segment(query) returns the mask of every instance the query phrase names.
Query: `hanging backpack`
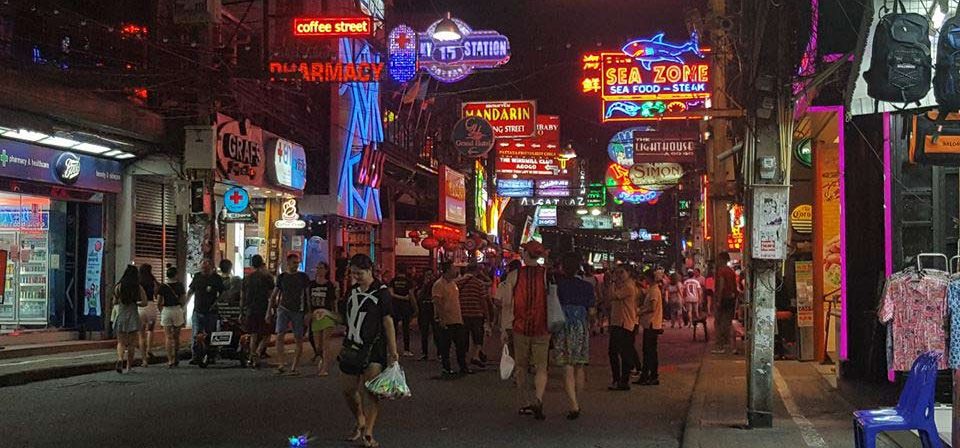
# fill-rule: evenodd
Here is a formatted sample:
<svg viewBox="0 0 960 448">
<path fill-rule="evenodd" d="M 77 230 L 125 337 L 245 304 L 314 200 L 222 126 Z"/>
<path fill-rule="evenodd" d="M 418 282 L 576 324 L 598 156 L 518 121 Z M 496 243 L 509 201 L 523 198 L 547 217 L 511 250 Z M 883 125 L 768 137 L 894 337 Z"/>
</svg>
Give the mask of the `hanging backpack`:
<svg viewBox="0 0 960 448">
<path fill-rule="evenodd" d="M 870 69 L 863 74 L 868 86 L 868 95 L 878 101 L 901 103 L 919 102 L 930 90 L 932 66 L 928 19 L 923 15 L 907 12 L 901 0 L 895 0 L 893 12 L 882 16 L 874 34 Z"/>
<path fill-rule="evenodd" d="M 937 50 L 936 71 L 933 80 L 934 92 L 939 108 L 936 128 L 932 133 L 932 143 L 937 143 L 941 132 L 947 121 L 948 114 L 960 111 L 960 14 L 949 19 L 942 25 L 938 40 Z"/>
</svg>

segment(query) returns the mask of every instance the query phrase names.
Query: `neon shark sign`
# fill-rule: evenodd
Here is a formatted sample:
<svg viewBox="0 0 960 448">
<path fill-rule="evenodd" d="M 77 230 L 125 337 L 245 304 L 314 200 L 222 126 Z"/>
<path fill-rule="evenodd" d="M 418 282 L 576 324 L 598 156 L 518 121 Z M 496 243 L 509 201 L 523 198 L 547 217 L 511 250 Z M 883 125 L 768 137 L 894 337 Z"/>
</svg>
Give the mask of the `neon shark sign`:
<svg viewBox="0 0 960 448">
<path fill-rule="evenodd" d="M 712 95 L 711 78 L 710 49 L 701 47 L 698 34 L 692 33 L 688 42 L 678 43 L 665 41 L 663 32 L 650 37 L 630 40 L 617 51 L 585 54 L 582 59 L 583 78 L 580 83 L 583 93 L 601 97 L 601 122 L 626 122 L 699 119 L 704 116 L 703 110 L 710 108 Z"/>
<path fill-rule="evenodd" d="M 704 56 L 700 49 L 698 35 L 695 31 L 688 42 L 678 45 L 663 42 L 664 33 L 660 33 L 649 39 L 639 39 L 628 42 L 621 50 L 625 55 L 633 57 L 646 71 L 651 71 L 652 64 L 660 62 L 671 62 L 682 64 L 687 62 L 683 56 L 689 53 L 703 60 Z"/>
</svg>

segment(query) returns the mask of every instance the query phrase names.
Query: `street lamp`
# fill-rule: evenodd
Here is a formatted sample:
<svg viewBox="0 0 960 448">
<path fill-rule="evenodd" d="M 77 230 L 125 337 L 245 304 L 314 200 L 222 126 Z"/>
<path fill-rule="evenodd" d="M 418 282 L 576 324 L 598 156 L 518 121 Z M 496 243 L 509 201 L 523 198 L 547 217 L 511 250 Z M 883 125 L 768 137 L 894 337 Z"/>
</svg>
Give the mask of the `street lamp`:
<svg viewBox="0 0 960 448">
<path fill-rule="evenodd" d="M 601 215 L 602 211 L 598 208 L 594 208 L 590 212 L 592 216 L 597 216 Z"/>
<path fill-rule="evenodd" d="M 460 40 L 462 37 L 458 25 L 453 21 L 449 11 L 447 17 L 442 19 L 437 25 L 434 30 L 432 37 L 435 40 L 443 42 Z"/>
</svg>

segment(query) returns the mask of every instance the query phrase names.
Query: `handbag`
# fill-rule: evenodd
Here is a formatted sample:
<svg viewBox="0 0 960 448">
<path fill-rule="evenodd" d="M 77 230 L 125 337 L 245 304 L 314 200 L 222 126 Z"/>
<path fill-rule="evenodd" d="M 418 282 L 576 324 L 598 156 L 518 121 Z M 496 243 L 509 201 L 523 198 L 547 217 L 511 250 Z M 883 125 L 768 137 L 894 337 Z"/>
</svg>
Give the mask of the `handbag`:
<svg viewBox="0 0 960 448">
<path fill-rule="evenodd" d="M 515 360 L 510 356 L 508 344 L 504 344 L 499 367 L 500 372 L 500 376 L 502 380 L 508 380 L 511 376 L 515 367 Z"/>
<path fill-rule="evenodd" d="M 559 300 L 556 284 L 550 284 L 547 299 L 547 308 L 548 327 L 551 333 L 557 332 L 563 329 L 566 323 L 566 318 Z"/>
<path fill-rule="evenodd" d="M 370 360 L 373 348 L 379 341 L 379 337 L 371 344 L 360 345 L 348 339 L 345 339 L 344 345 L 338 357 L 340 368 L 344 373 L 355 375 L 362 374 L 370 364 Z"/>
</svg>

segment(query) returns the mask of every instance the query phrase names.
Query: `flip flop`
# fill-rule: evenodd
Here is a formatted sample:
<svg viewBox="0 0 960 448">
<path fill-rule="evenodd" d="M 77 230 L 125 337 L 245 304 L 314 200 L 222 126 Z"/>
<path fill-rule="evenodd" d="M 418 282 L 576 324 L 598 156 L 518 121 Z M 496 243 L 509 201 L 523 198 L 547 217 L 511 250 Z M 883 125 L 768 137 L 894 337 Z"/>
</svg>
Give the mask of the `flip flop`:
<svg viewBox="0 0 960 448">
<path fill-rule="evenodd" d="M 374 439 L 372 435 L 364 435 L 363 438 L 363 446 L 366 448 L 379 448 L 380 444 L 375 440 Z"/>
<path fill-rule="evenodd" d="M 364 435 L 363 433 L 365 428 L 362 426 L 356 426 L 353 433 L 345 438 L 345 441 L 350 442 L 357 442 L 363 439 Z"/>
</svg>

